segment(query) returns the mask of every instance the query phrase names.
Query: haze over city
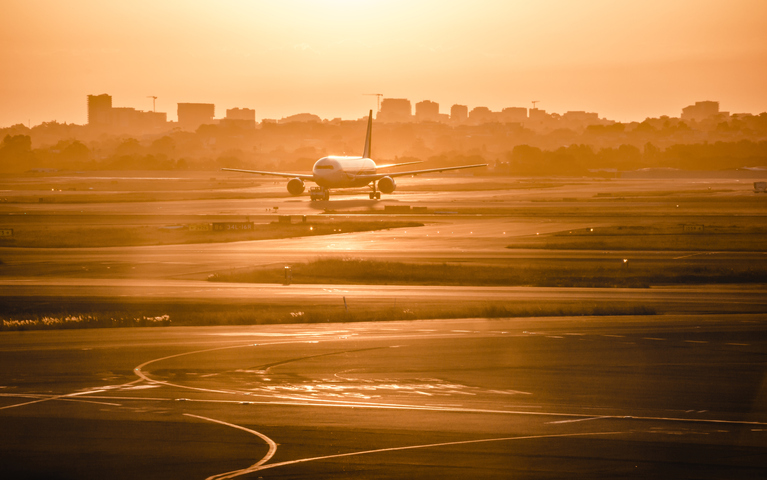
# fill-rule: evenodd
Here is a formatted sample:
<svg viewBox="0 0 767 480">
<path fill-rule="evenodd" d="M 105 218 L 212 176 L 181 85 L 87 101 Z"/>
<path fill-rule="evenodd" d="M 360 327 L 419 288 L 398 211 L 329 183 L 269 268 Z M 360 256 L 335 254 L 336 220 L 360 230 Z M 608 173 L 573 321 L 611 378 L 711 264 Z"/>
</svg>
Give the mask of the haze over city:
<svg viewBox="0 0 767 480">
<path fill-rule="evenodd" d="M 120 104 L 150 111 L 154 95 L 158 111 L 169 112 L 168 120 L 175 120 L 177 103 L 196 102 L 217 104 L 217 115 L 232 107 L 255 108 L 259 119 L 311 112 L 323 118 L 357 119 L 376 106 L 376 97 L 362 95 L 376 92 L 390 98 L 428 99 L 441 104 L 443 114 L 450 105 L 486 106 L 497 112 L 508 106 L 529 107 L 534 99 L 548 112 L 593 111 L 603 117 L 624 122 L 665 115 L 676 116 L 681 108 L 701 100 L 718 100 L 732 112 L 757 113 L 767 111 L 767 32 L 763 27 L 767 3 L 759 1 L 654 1 L 631 4 L 602 1 L 573 2 L 563 1 L 526 2 L 386 1 L 182 2 L 178 1 L 117 3 L 86 1 L 12 1 L 5 2 L 0 27 L 3 84 L 0 88 L 0 126 L 47 122 L 88 123 L 83 103 L 86 95 L 108 92 L 120 98 Z"/>
</svg>

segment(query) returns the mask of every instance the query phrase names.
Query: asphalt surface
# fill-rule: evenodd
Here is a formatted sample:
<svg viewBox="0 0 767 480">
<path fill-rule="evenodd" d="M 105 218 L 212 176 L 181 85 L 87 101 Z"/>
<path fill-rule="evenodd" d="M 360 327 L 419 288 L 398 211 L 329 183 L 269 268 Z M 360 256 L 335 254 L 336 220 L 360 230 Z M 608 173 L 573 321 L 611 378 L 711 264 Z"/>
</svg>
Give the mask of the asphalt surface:
<svg viewBox="0 0 767 480">
<path fill-rule="evenodd" d="M 763 478 L 767 468 L 767 364 L 767 318 L 763 315 L 708 316 L 686 316 L 414 321 L 356 324 L 178 328 L 6 333 L 0 336 L 0 427 L 0 459 L 8 478 L 290 478 Z"/>
<path fill-rule="evenodd" d="M 710 219 L 760 224 L 766 212 L 736 180 L 614 181 L 553 180 L 503 183 L 487 189 L 483 178 L 403 179 L 396 194 L 379 203 L 354 195 L 336 195 L 327 203 L 285 197 L 283 183 L 261 182 L 251 190 L 264 198 L 91 204 L 1 203 L 2 224 L 138 224 L 194 223 L 213 219 L 273 221 L 277 214 L 406 219 L 425 223 L 423 227 L 287 239 L 210 244 L 91 248 L 0 248 L 2 304 L 32 306 L 42 302 L 144 300 L 292 306 L 309 305 L 388 306 L 410 302 L 423 306 L 542 305 L 648 306 L 660 314 L 647 316 L 443 320 L 352 324 L 304 324 L 271 326 L 77 330 L 0 333 L 0 460 L 3 478 L 201 478 L 765 478 L 767 474 L 767 296 L 763 285 L 704 285 L 638 289 L 576 288 L 222 284 L 204 281 L 212 273 L 333 257 L 510 265 L 530 259 L 557 262 L 630 263 L 725 265 L 729 262 L 764 264 L 763 251 L 569 251 L 507 249 L 512 238 L 633 221 L 692 223 Z M 428 215 L 385 216 L 384 205 L 428 205 Z M 624 198 L 650 191 L 658 194 L 627 203 Z"/>
</svg>

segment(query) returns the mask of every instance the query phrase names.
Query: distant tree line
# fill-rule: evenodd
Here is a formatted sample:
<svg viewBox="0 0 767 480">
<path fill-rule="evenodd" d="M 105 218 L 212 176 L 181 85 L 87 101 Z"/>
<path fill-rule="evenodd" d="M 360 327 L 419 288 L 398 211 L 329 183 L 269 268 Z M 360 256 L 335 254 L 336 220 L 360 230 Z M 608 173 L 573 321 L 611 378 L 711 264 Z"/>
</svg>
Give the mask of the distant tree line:
<svg viewBox="0 0 767 480">
<path fill-rule="evenodd" d="M 580 131 L 561 129 L 544 132 L 536 131 L 519 124 L 491 124 L 455 126 L 433 123 L 374 124 L 373 158 L 382 163 L 422 160 L 425 167 L 480 163 L 490 164 L 487 174 L 542 175 L 587 175 L 595 170 L 634 170 L 642 168 L 676 168 L 688 170 L 718 170 L 767 166 L 767 113 L 717 123 L 688 124 L 676 118 L 661 117 L 640 122 L 588 126 Z M 221 125 L 203 125 L 194 132 L 174 131 L 134 138 L 124 135 L 108 135 L 85 126 L 49 122 L 30 128 L 20 124 L 0 130 L 0 172 L 24 172 L 37 169 L 75 170 L 216 170 L 222 167 L 308 171 L 317 159 L 328 154 L 360 155 L 365 132 L 365 120 L 332 122 L 266 123 L 253 130 Z"/>
<path fill-rule="evenodd" d="M 662 150 L 650 143 L 645 144 L 644 148 L 640 149 L 632 145 L 621 145 L 615 148 L 604 148 L 597 150 L 588 145 L 573 145 L 549 151 L 526 145 L 520 145 L 515 147 L 496 163 L 495 172 L 519 175 L 586 175 L 596 170 L 630 171 L 645 168 L 672 168 L 684 170 L 716 171 L 743 168 L 767 167 L 767 141 L 756 142 L 743 140 L 736 142 L 724 142 L 674 145 Z"/>
</svg>

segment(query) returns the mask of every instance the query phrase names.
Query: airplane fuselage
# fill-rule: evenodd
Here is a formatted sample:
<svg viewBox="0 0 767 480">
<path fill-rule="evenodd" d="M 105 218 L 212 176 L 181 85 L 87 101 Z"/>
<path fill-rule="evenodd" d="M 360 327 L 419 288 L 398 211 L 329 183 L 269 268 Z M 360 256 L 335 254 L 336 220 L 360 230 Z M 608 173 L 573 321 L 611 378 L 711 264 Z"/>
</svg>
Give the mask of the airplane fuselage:
<svg viewBox="0 0 767 480">
<path fill-rule="evenodd" d="M 316 162 L 313 168 L 313 179 L 316 184 L 325 188 L 347 188 L 362 187 L 371 183 L 371 179 L 365 176 L 376 174 L 376 164 L 371 158 L 343 156 L 328 156 L 320 159 Z"/>
</svg>

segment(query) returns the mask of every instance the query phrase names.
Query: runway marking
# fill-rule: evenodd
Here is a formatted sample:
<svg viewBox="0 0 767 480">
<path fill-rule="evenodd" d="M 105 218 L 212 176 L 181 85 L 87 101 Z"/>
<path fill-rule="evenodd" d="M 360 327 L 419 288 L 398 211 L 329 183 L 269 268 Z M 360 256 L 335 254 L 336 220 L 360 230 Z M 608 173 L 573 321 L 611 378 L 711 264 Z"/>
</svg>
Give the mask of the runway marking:
<svg viewBox="0 0 767 480">
<path fill-rule="evenodd" d="M 599 416 L 598 417 L 582 418 L 578 419 L 564 420 L 550 422 L 546 422 L 546 424 L 559 424 L 572 423 L 586 421 L 601 419 L 605 418 L 609 418 L 611 417 Z"/>
<path fill-rule="evenodd" d="M 78 402 L 95 404 L 113 406 L 122 406 L 122 404 L 107 402 L 101 402 L 90 400 L 79 399 L 73 398 L 62 398 L 61 400 L 63 401 Z"/>
<path fill-rule="evenodd" d="M 667 340 L 665 338 L 647 337 L 643 337 L 643 339 L 648 340 L 659 341 L 663 341 Z"/>
<path fill-rule="evenodd" d="M 726 345 L 735 346 L 750 346 L 750 344 L 740 343 L 726 343 Z"/>
<path fill-rule="evenodd" d="M 280 401 L 251 402 L 255 404 L 350 408 L 388 409 L 417 410 L 452 412 L 481 413 L 515 415 L 559 416 L 560 417 L 593 418 L 593 415 L 576 414 L 552 412 L 537 412 L 481 409 L 467 408 L 452 408 L 421 406 L 402 404 L 396 404 L 352 402 L 340 400 L 323 399 L 284 395 L 254 395 L 254 396 L 281 399 Z M 215 390 L 181 385 L 152 379 L 142 372 L 142 368 L 150 364 L 164 360 L 193 354 L 230 349 L 247 347 L 253 344 L 221 347 L 182 353 L 147 361 L 134 369 L 134 373 L 142 379 L 155 384 L 160 384 L 172 387 L 204 392 L 243 395 L 249 395 L 249 392 Z M 713 423 L 767 426 L 767 422 L 756 422 L 710 419 L 694 419 L 655 417 L 620 416 L 614 415 L 603 418 L 666 421 L 692 423 Z M 299 342 L 291 341 L 270 343 L 266 345 L 290 344 Z M 657 338 L 646 337 L 651 340 L 666 340 Z M 0 409 L 11 408 L 15 406 L 0 407 Z M 35 403 L 46 400 L 37 400 L 29 403 Z M 126 385 L 141 381 L 137 380 Z"/>
<path fill-rule="evenodd" d="M 287 400 L 277 401 L 273 400 L 267 401 L 248 400 L 247 405 L 295 406 L 379 409 L 406 410 L 420 410 L 438 412 L 471 413 L 480 413 L 531 416 L 578 417 L 576 420 L 606 419 L 619 420 L 646 420 L 691 423 L 704 423 L 767 426 L 767 422 L 709 419 L 682 418 L 670 417 L 655 417 L 608 415 L 597 417 L 590 415 L 572 413 L 550 412 L 536 412 L 513 410 L 501 410 L 481 409 L 464 407 L 460 404 L 424 404 L 423 406 L 402 404 L 359 403 L 346 401 L 309 398 L 295 398 Z M 95 396 L 88 398 L 116 400 L 155 401 L 171 402 L 172 398 Z M 193 403 L 220 403 L 243 404 L 240 400 L 233 400 L 187 399 L 186 402 Z M 516 405 L 515 408 L 544 408 L 541 406 L 526 406 Z M 690 410 L 685 412 L 705 413 L 705 410 L 701 411 Z M 342 403 L 316 403 L 318 402 L 344 402 Z"/>
<path fill-rule="evenodd" d="M 347 330 L 341 330 L 339 331 L 317 332 L 282 333 L 274 332 L 265 332 L 261 333 L 255 332 L 234 332 L 212 333 L 207 333 L 201 334 L 208 336 L 217 336 L 232 337 L 245 336 L 268 337 L 298 337 L 305 336 L 312 337 L 337 335 L 350 332 Z"/>
<path fill-rule="evenodd" d="M 53 399 L 50 397 L 55 397 L 55 395 L 34 394 L 20 394 L 0 394 L 0 397 L 13 397 L 43 399 Z M 89 400 L 82 399 L 78 398 L 60 398 L 61 400 L 66 401 L 88 403 L 99 404 L 103 405 L 116 406 L 123 406 L 120 404 L 105 402 L 100 402 Z"/>
<path fill-rule="evenodd" d="M 251 401 L 255 405 L 306 406 L 321 407 L 382 409 L 403 410 L 417 410 L 439 412 L 499 414 L 508 415 L 565 417 L 592 419 L 594 415 L 556 412 L 536 412 L 513 410 L 503 410 L 440 406 L 434 404 L 426 405 L 390 404 L 358 402 L 312 398 L 290 397 L 283 397 L 293 401 Z M 606 415 L 599 418 L 618 420 L 646 420 L 691 423 L 701 423 L 746 425 L 767 426 L 767 422 L 731 420 L 686 418 L 619 415 Z M 190 400 L 196 402 L 228 402 L 230 401 Z"/>
<path fill-rule="evenodd" d="M 689 258 L 694 256 L 705 255 L 712 255 L 720 253 L 725 253 L 723 252 L 697 252 L 699 253 L 695 253 L 678 257 L 674 257 L 673 259 L 680 259 Z"/>
<path fill-rule="evenodd" d="M 601 336 L 607 337 L 618 338 L 625 338 L 625 336 L 623 335 L 615 335 L 605 334 Z"/>
<path fill-rule="evenodd" d="M 267 436 L 259 432 L 234 424 L 215 419 L 192 414 L 184 413 L 185 416 L 196 418 L 234 428 L 256 435 L 267 443 L 269 447 L 267 454 L 259 461 L 247 468 L 215 475 L 209 477 L 205 480 L 219 480 L 234 478 L 258 470 L 260 466 L 273 457 L 277 449 L 277 444 Z"/>
<path fill-rule="evenodd" d="M 84 392 L 77 392 L 66 394 L 50 396 L 46 398 L 40 398 L 36 400 L 31 401 L 18 404 L 11 405 L 0 407 L 0 411 L 1 410 L 19 407 L 40 403 L 48 401 L 63 399 L 78 396 L 85 394 L 92 393 L 93 392 L 89 391 Z M 142 380 L 139 379 L 120 385 L 120 387 L 134 384 L 139 382 Z"/>
<path fill-rule="evenodd" d="M 388 347 L 372 347 L 368 348 L 358 349 L 326 353 L 289 359 L 249 368 L 267 373 L 270 368 L 286 364 L 320 357 L 340 355 L 342 354 L 376 350 L 390 348 Z"/>
<path fill-rule="evenodd" d="M 691 343 L 702 344 L 706 344 L 709 342 L 705 341 L 687 340 L 685 340 L 685 343 Z"/>
<path fill-rule="evenodd" d="M 527 392 L 514 390 L 488 390 L 489 393 L 493 393 L 511 395 L 523 394 L 526 395 L 532 395 L 532 393 L 531 392 Z"/>
<path fill-rule="evenodd" d="M 595 432 L 591 433 L 555 434 L 530 436 L 510 437 L 470 440 L 429 444 L 387 448 L 331 455 L 294 460 L 267 465 L 263 465 L 251 471 L 257 471 L 301 463 L 346 457 L 388 452 L 440 447 L 445 446 L 473 444 L 519 440 L 569 437 L 624 434 L 626 432 Z"/>
</svg>

